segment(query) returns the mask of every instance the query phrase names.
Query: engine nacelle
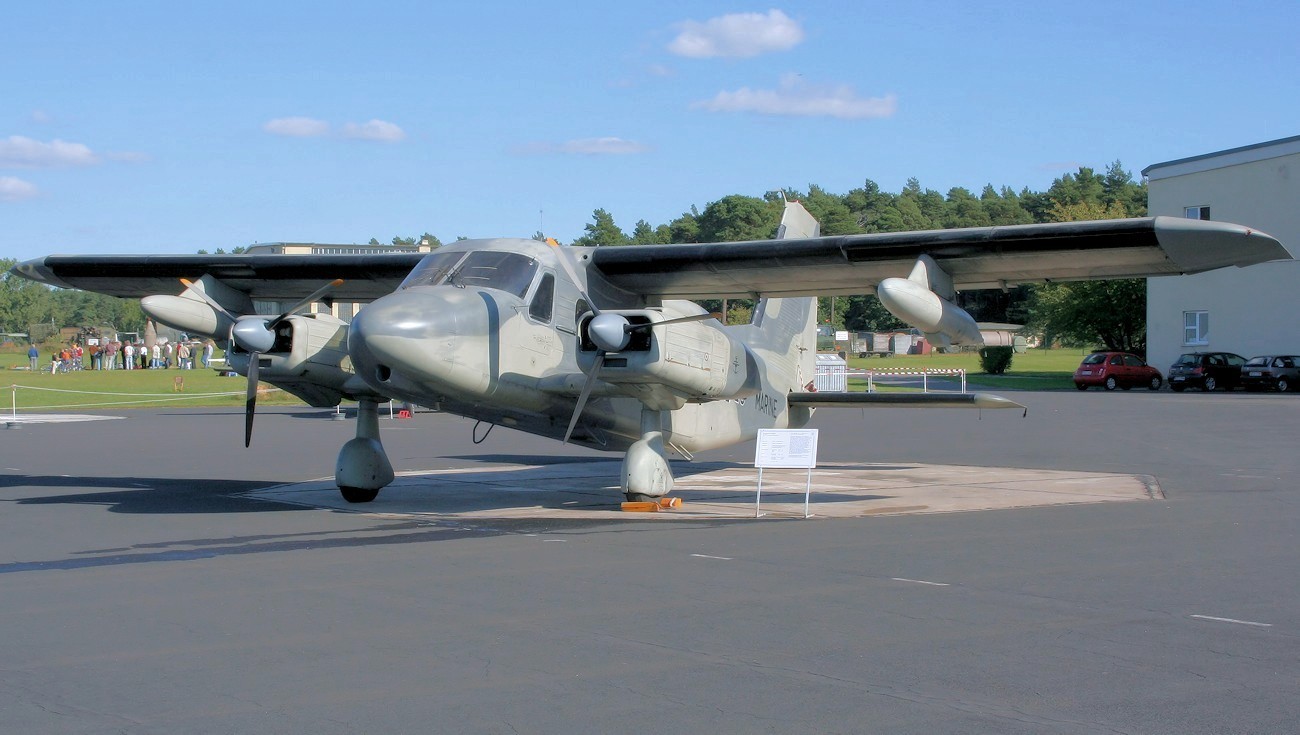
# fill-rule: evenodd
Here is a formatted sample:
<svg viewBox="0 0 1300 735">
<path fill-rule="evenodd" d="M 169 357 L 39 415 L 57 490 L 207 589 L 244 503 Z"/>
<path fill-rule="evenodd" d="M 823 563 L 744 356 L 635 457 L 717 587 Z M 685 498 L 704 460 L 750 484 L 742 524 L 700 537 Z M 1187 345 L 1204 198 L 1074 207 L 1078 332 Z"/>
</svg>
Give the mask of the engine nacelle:
<svg viewBox="0 0 1300 735">
<path fill-rule="evenodd" d="M 317 407 L 335 406 L 343 397 L 353 397 L 355 388 L 359 388 L 347 349 L 348 324 L 330 315 L 291 315 L 277 326 L 275 344 L 269 352 L 259 354 L 259 379 L 278 386 Z M 250 353 L 233 346 L 227 357 L 231 367 L 246 375 Z"/>
<path fill-rule="evenodd" d="M 631 387 L 636 385 L 661 386 L 689 401 L 704 401 L 744 397 L 758 393 L 760 382 L 756 360 L 744 343 L 731 336 L 716 319 L 710 319 L 642 328 L 632 332 L 628 347 L 606 356 L 600 379 L 606 383 Z M 617 310 L 633 325 L 656 324 L 682 315 L 649 310 Z M 585 339 L 585 321 L 582 327 L 584 339 L 579 360 L 584 371 L 590 370 L 595 358 L 595 346 Z"/>
</svg>

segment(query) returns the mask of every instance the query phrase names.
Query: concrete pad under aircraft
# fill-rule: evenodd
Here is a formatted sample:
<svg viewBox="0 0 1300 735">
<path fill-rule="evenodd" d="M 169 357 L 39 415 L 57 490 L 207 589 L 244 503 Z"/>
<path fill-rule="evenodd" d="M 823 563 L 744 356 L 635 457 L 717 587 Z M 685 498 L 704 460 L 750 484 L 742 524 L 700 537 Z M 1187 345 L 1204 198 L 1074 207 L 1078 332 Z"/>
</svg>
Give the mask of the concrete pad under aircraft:
<svg viewBox="0 0 1300 735">
<path fill-rule="evenodd" d="M 359 507 L 341 499 L 331 478 L 276 486 L 247 493 L 248 498 L 402 518 L 452 520 L 527 519 L 580 520 L 684 520 L 754 519 L 757 472 L 753 467 L 728 463 L 680 463 L 674 468 L 678 479 L 673 495 L 682 499 L 682 507 L 651 514 L 622 512 L 616 496 L 619 462 L 601 460 L 545 465 L 503 464 L 402 474 L 374 503 Z M 1132 474 L 899 463 L 833 463 L 816 468 L 812 476 L 811 512 L 814 518 L 847 518 L 880 515 L 957 512 L 1072 504 L 1164 499 L 1154 478 Z M 802 517 L 807 476 L 804 470 L 768 470 L 763 477 L 762 510 L 766 518 Z"/>
</svg>

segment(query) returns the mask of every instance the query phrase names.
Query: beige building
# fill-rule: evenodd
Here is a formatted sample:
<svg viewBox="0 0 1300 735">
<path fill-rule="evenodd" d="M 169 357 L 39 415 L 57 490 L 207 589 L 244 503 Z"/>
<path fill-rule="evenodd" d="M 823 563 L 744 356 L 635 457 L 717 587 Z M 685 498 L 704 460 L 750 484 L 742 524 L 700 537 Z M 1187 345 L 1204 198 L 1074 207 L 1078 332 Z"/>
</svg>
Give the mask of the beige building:
<svg viewBox="0 0 1300 735">
<path fill-rule="evenodd" d="M 244 251 L 248 254 L 278 254 L 323 255 L 395 253 L 429 253 L 434 249 L 432 243 L 427 239 L 422 239 L 417 245 L 376 245 L 297 243 L 267 243 L 250 246 Z M 327 313 L 349 323 L 364 303 L 335 301 L 330 307 L 318 302 L 310 304 L 307 314 Z M 287 305 L 282 302 L 258 302 L 253 303 L 258 313 L 279 314 Z"/>
<path fill-rule="evenodd" d="M 1264 354 L 1300 354 L 1300 261 L 1283 261 L 1242 268 L 1230 268 L 1189 276 L 1148 279 L 1147 326 L 1148 362 L 1164 373 L 1180 353 L 1196 351 L 1229 351 L 1248 357 Z M 1182 216 L 1231 222 L 1257 228 L 1279 239 L 1292 254 L 1300 258 L 1300 136 L 1151 165 L 1141 172 L 1148 182 L 1150 215 Z"/>
</svg>

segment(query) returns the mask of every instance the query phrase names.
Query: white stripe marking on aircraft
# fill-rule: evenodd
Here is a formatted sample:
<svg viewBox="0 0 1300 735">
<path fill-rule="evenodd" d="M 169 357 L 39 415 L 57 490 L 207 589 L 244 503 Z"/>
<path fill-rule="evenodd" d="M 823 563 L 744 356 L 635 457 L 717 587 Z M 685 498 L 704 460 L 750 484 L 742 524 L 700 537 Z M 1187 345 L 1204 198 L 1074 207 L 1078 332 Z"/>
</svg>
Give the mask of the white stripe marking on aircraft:
<svg viewBox="0 0 1300 735">
<path fill-rule="evenodd" d="M 948 583 L 940 583 L 936 582 L 912 579 L 904 578 L 890 578 L 894 581 L 913 583 L 932 586 L 952 586 Z"/>
</svg>

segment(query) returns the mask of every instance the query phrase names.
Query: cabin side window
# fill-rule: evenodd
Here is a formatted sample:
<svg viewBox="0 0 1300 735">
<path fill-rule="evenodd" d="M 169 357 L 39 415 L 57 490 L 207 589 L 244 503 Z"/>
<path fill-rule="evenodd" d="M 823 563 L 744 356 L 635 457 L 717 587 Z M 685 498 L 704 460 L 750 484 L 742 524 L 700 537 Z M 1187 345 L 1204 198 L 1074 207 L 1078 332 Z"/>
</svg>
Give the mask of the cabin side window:
<svg viewBox="0 0 1300 735">
<path fill-rule="evenodd" d="M 538 321 L 549 322 L 552 316 L 555 288 L 555 279 L 552 273 L 544 273 L 540 280 L 530 303 L 528 312 L 530 317 Z"/>
</svg>

